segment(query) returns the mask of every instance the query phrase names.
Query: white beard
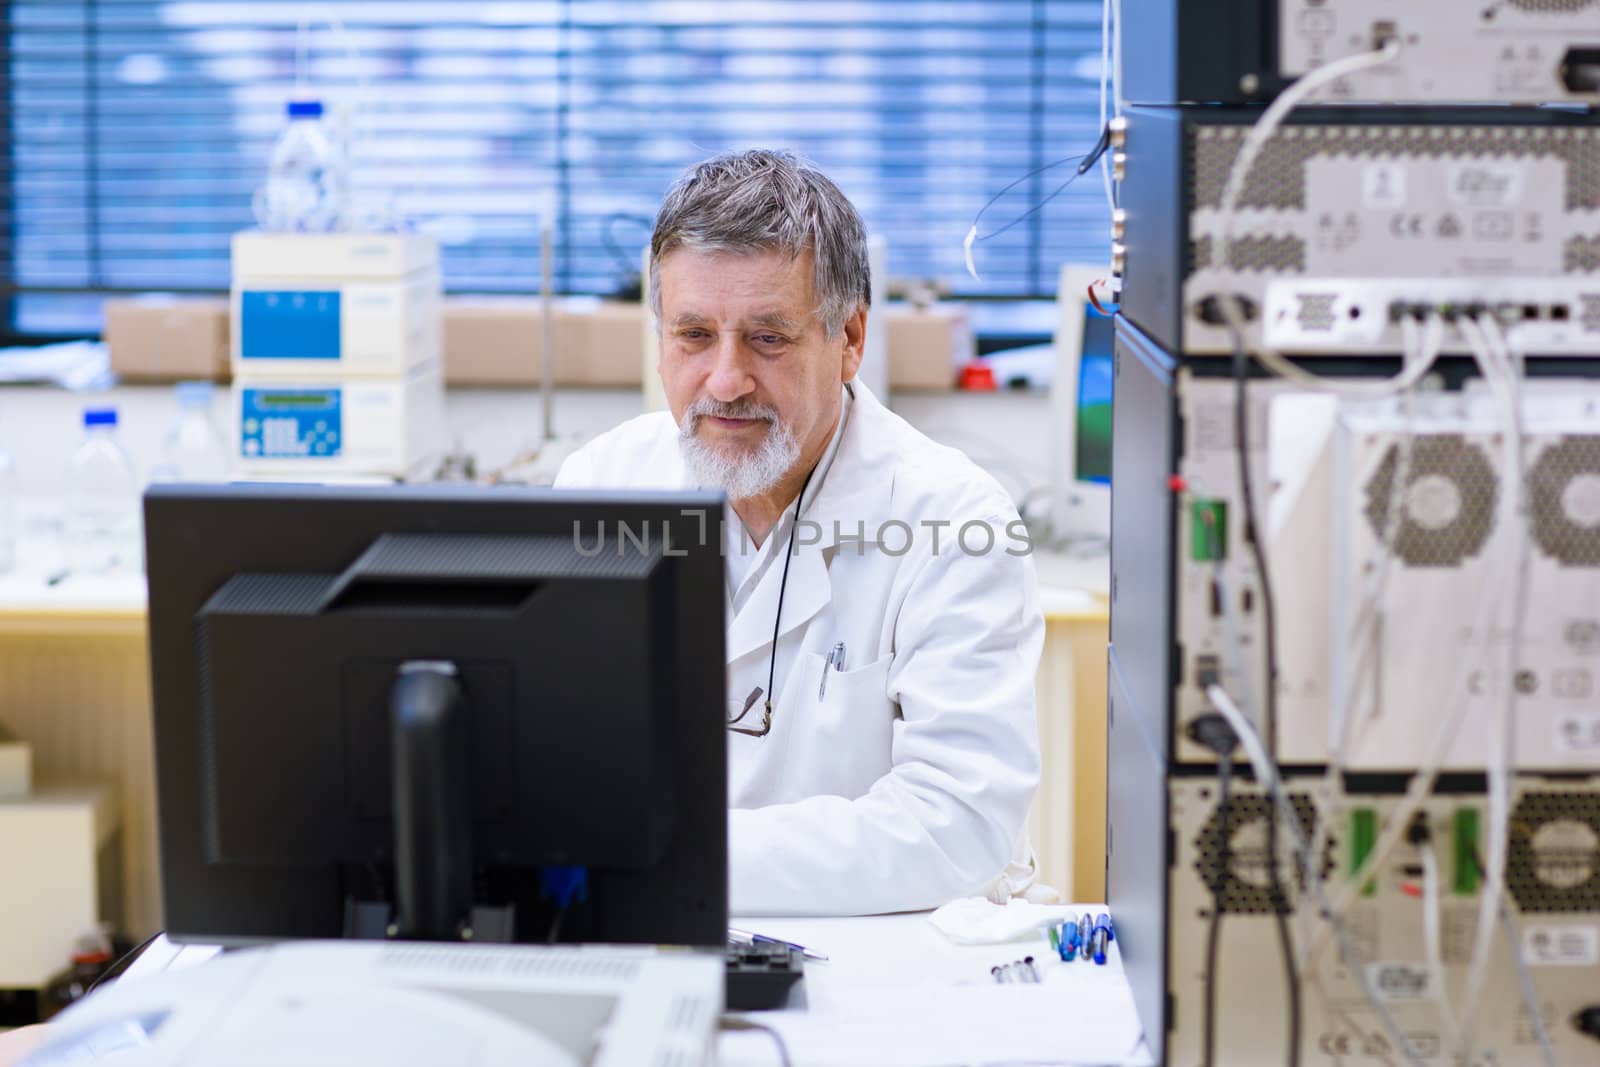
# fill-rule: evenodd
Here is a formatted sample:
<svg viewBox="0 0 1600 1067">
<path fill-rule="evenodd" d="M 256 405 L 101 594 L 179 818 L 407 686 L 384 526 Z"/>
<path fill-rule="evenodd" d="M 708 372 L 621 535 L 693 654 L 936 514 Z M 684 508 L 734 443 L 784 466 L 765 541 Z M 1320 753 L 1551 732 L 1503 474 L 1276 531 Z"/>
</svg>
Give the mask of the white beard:
<svg viewBox="0 0 1600 1067">
<path fill-rule="evenodd" d="M 679 428 L 679 448 L 691 476 L 701 487 L 720 488 L 734 501 L 757 497 L 773 489 L 799 460 L 800 445 L 792 430 L 779 419 L 776 410 L 762 405 L 744 403 L 722 404 L 703 396 L 686 411 Z M 767 431 L 758 448 L 748 453 L 730 454 L 706 443 L 696 433 L 699 419 L 705 416 L 765 419 L 768 423 Z"/>
</svg>

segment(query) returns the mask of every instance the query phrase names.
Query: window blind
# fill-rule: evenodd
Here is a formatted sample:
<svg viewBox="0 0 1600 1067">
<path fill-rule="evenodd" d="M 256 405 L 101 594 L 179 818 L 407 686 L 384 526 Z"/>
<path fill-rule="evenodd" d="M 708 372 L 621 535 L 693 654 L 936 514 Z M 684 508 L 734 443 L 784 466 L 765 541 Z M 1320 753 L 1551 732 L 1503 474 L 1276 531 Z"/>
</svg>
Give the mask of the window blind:
<svg viewBox="0 0 1600 1067">
<path fill-rule="evenodd" d="M 888 244 L 890 277 L 933 279 L 958 296 L 1053 297 L 1059 263 L 1107 258 L 1108 218 L 1099 176 L 1090 174 L 1020 224 L 977 247 L 982 281 L 967 276 L 960 244 L 978 209 L 1002 187 L 1043 164 L 1088 151 L 1097 136 L 1100 6 L 1097 0 L 982 0 L 975 2 L 780 0 L 555 0 L 479 3 L 360 0 L 320 4 L 286 0 L 15 0 L 5 5 L 8 168 L 4 217 L 11 327 L 23 334 L 95 330 L 100 293 L 130 290 L 221 291 L 229 285 L 229 236 L 253 224 L 252 202 L 299 79 L 330 108 L 348 107 L 354 194 L 368 210 L 390 211 L 442 240 L 446 288 L 466 292 L 536 292 L 540 219 L 553 228 L 557 289 L 569 293 L 612 293 L 636 267 L 659 198 L 682 167 L 715 151 L 760 145 L 798 150 L 831 174 Z M 996 230 L 1048 194 L 1070 171 L 1064 167 L 1027 180 L 987 212 L 979 232 Z"/>
</svg>

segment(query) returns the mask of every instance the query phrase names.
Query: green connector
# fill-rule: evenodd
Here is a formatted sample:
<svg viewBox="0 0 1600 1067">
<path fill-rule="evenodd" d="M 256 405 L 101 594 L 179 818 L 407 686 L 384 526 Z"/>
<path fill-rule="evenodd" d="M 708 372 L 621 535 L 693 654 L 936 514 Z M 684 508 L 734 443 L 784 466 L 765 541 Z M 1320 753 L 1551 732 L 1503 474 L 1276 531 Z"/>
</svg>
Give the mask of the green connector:
<svg viewBox="0 0 1600 1067">
<path fill-rule="evenodd" d="M 1481 876 L 1477 860 L 1477 851 L 1479 839 L 1479 812 L 1472 808 L 1460 808 L 1455 811 L 1452 825 L 1453 861 L 1452 892 L 1460 896 L 1471 896 L 1477 894 Z"/>
<path fill-rule="evenodd" d="M 1191 502 L 1191 526 L 1192 556 L 1195 561 L 1208 562 L 1227 559 L 1227 502 L 1214 499 L 1196 499 Z"/>
<path fill-rule="evenodd" d="M 1377 834 L 1377 820 L 1375 810 L 1368 808 L 1356 808 L 1350 812 L 1350 844 L 1349 869 L 1351 877 L 1358 871 L 1374 847 Z M 1376 885 L 1374 880 L 1369 880 L 1361 889 L 1362 896 L 1371 896 L 1375 894 Z"/>
</svg>

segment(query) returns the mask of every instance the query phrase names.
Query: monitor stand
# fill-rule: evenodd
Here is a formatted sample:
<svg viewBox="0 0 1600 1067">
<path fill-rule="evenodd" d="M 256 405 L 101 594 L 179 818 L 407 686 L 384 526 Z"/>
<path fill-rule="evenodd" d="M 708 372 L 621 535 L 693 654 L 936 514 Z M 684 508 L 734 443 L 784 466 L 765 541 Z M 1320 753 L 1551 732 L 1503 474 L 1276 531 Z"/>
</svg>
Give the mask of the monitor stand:
<svg viewBox="0 0 1600 1067">
<path fill-rule="evenodd" d="M 453 662 L 417 660 L 399 666 L 390 699 L 396 909 L 392 915 L 388 903 L 347 900 L 344 931 L 348 937 L 510 943 L 514 935 L 514 908 L 474 906 L 473 891 L 470 737 L 464 697 Z"/>
</svg>

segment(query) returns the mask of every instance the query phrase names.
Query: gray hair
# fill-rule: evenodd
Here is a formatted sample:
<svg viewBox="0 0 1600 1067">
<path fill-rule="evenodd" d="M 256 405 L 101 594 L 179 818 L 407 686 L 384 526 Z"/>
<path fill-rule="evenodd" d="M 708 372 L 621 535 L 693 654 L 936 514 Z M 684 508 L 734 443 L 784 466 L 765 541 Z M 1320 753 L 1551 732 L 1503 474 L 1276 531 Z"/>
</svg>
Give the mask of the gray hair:
<svg viewBox="0 0 1600 1067">
<path fill-rule="evenodd" d="M 666 254 L 680 248 L 712 252 L 744 253 L 777 249 L 793 259 L 812 251 L 816 313 L 830 338 L 837 336 L 846 321 L 857 309 L 870 303 L 870 280 L 865 229 L 858 212 L 835 184 L 810 163 L 789 152 L 755 149 L 719 155 L 695 165 L 677 180 L 665 198 L 657 216 L 651 244 L 649 294 L 651 310 L 660 319 L 659 264 Z"/>
</svg>

